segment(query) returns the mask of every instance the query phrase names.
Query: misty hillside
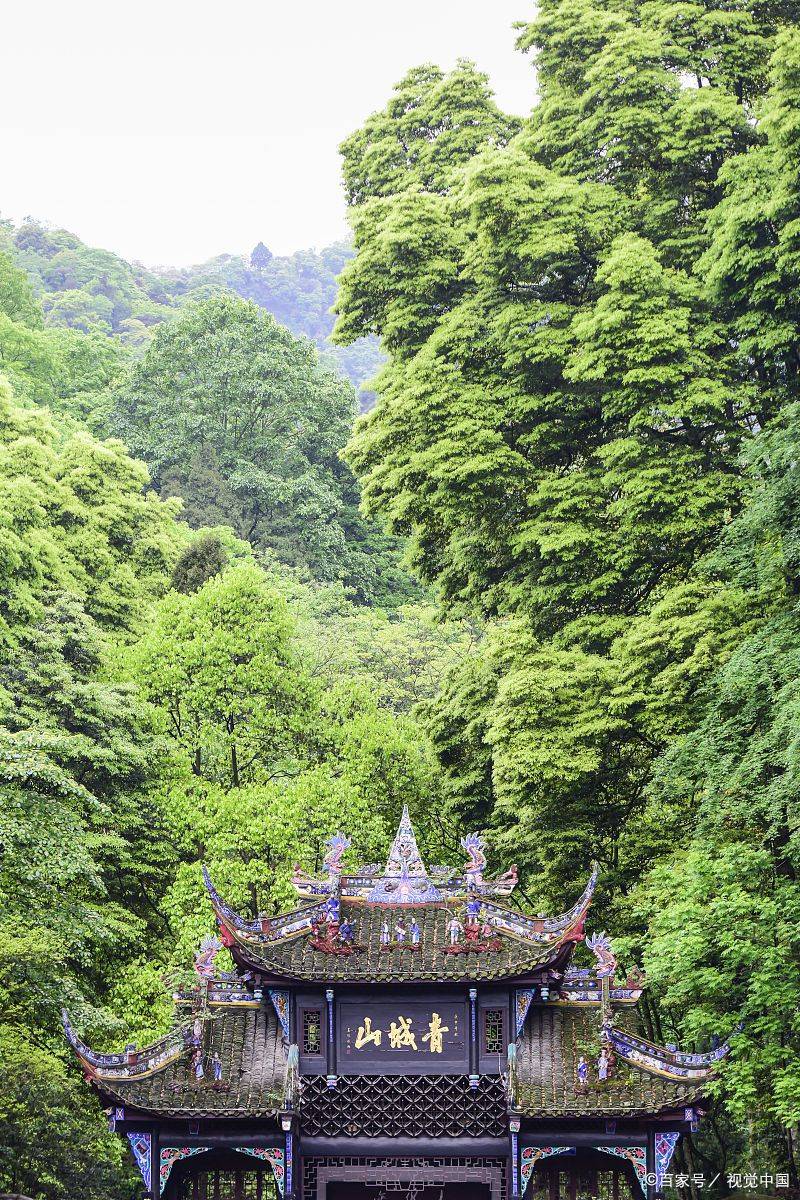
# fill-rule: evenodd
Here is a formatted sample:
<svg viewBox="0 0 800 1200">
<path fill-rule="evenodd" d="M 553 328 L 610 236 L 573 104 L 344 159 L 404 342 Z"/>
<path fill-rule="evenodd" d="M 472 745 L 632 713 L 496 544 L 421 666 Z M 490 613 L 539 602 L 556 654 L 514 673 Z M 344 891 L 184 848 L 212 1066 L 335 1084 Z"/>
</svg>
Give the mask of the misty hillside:
<svg viewBox="0 0 800 1200">
<path fill-rule="evenodd" d="M 348 347 L 334 347 L 328 340 L 335 321 L 330 309 L 335 301 L 338 275 L 353 252 L 347 242 L 339 242 L 320 250 L 303 250 L 288 256 L 275 256 L 261 242 L 250 257 L 222 254 L 198 266 L 174 269 L 152 269 L 127 261 L 112 252 L 88 246 L 73 234 L 29 219 L 17 228 L 10 221 L 0 221 L 0 245 L 27 274 L 43 308 L 47 326 L 99 331 L 119 339 L 126 347 L 141 351 L 151 340 L 153 328 L 174 314 L 184 303 L 229 290 L 269 311 L 292 332 L 311 338 L 324 359 L 332 363 L 357 388 L 362 407 L 368 406 L 371 399 L 363 386 L 374 374 L 382 360 L 376 340 L 365 338 Z"/>
</svg>

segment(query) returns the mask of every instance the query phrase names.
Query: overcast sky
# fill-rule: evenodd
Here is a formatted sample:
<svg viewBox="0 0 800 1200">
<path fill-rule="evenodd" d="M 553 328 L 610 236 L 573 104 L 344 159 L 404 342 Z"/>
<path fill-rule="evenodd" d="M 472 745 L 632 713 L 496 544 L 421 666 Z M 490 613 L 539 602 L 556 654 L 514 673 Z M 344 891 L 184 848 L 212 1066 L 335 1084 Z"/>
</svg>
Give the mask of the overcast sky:
<svg viewBox="0 0 800 1200">
<path fill-rule="evenodd" d="M 0 214 L 19 220 L 29 214 L 75 232 L 86 241 L 152 265 L 185 265 L 221 252 L 247 252 L 260 239 L 278 253 L 327 244 L 347 232 L 336 147 L 371 111 L 384 105 L 393 83 L 411 66 L 428 60 L 450 67 L 458 56 L 473 58 L 490 76 L 501 107 L 511 112 L 528 113 L 535 97 L 531 59 L 514 50 L 513 21 L 531 19 L 532 0 L 304 0 L 230 0 L 227 4 L 205 0 L 138 0 L 133 5 L 104 0 L 30 0 L 4 7 L 0 53 Z"/>
</svg>

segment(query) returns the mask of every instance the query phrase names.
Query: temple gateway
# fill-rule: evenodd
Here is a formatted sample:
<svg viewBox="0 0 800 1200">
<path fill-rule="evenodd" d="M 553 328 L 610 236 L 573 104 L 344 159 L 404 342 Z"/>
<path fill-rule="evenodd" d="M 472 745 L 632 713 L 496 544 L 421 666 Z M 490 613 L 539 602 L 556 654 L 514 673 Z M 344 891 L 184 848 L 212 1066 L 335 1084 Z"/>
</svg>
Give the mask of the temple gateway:
<svg viewBox="0 0 800 1200">
<path fill-rule="evenodd" d="M 468 861 L 463 871 L 425 867 L 406 811 L 386 863 L 347 874 L 342 859 L 350 844 L 342 835 L 330 839 L 324 879 L 295 871 L 300 906 L 287 915 L 247 919 L 227 905 L 204 874 L 222 940 L 235 961 L 235 973 L 214 970 L 220 941 L 207 938 L 196 960 L 197 985 L 174 996 L 179 1016 L 175 1031 L 151 1047 L 99 1054 L 81 1041 L 64 1015 L 67 1036 L 117 1132 L 126 1138 L 150 1199 L 179 1200 L 497 1200 L 643 1199 L 659 1193 L 680 1133 L 698 1124 L 704 1090 L 727 1046 L 696 1054 L 656 1045 L 642 1037 L 636 1008 L 644 982 L 638 975 L 619 982 L 609 940 L 601 933 L 586 940 L 597 961 L 591 970 L 570 965 L 596 887 L 596 867 L 576 904 L 560 916 L 526 916 L 510 903 L 517 870 L 489 881 L 480 837 L 472 835 L 462 842 Z"/>
</svg>

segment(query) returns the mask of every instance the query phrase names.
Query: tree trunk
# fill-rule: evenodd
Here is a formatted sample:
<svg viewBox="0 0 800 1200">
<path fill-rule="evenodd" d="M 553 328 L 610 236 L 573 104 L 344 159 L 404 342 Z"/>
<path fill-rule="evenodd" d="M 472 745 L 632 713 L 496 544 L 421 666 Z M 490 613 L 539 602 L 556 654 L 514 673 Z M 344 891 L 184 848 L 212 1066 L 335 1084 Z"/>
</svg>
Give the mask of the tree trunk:
<svg viewBox="0 0 800 1200">
<path fill-rule="evenodd" d="M 232 788 L 239 788 L 240 784 L 238 760 L 236 745 L 235 743 L 231 743 L 230 759 L 231 763 L 231 784 Z"/>
</svg>

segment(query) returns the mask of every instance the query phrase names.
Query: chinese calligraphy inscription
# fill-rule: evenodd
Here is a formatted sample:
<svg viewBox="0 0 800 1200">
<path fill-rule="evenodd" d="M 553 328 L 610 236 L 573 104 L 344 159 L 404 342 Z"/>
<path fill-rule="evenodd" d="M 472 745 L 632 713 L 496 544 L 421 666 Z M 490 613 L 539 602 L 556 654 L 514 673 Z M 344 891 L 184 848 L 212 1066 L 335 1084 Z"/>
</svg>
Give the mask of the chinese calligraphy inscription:
<svg viewBox="0 0 800 1200">
<path fill-rule="evenodd" d="M 370 1069 L 393 1073 L 411 1071 L 424 1074 L 441 1071 L 444 1064 L 452 1070 L 464 1069 L 467 1057 L 467 1017 L 465 1004 L 447 1001 L 422 1003 L 417 1000 L 398 1000 L 365 1004 L 346 1001 L 341 1004 L 339 1024 L 341 1060 L 347 1063 L 347 1072 L 367 1073 Z"/>
</svg>

